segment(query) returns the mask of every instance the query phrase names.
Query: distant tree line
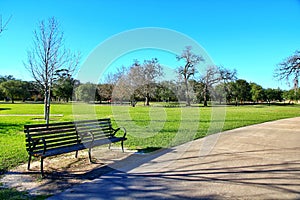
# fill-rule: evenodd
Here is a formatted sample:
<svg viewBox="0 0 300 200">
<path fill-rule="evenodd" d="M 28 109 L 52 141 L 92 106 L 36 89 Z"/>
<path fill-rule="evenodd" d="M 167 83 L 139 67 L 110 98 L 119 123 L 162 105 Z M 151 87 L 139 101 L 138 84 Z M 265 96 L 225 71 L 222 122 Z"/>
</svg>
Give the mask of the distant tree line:
<svg viewBox="0 0 300 200">
<path fill-rule="evenodd" d="M 150 101 L 154 102 L 170 102 L 186 101 L 184 82 L 165 80 L 158 82 L 149 82 L 146 84 L 136 85 L 136 87 L 128 87 L 125 79 L 130 80 L 130 78 L 126 76 L 112 82 L 98 84 L 90 83 L 81 83 L 77 80 L 71 77 L 63 76 L 54 81 L 53 87 L 51 91 L 51 100 L 58 102 L 67 102 L 71 100 L 76 101 L 106 103 L 116 103 L 120 104 L 129 103 L 133 106 L 139 101 L 143 101 L 147 105 Z M 205 92 L 206 85 L 204 81 L 191 79 L 188 82 L 190 92 L 189 99 L 190 103 L 200 103 L 204 104 L 204 100 L 209 101 L 213 100 L 217 103 L 238 105 L 252 103 L 261 103 L 282 102 L 290 103 L 298 100 L 300 96 L 299 92 L 295 93 L 295 89 L 285 90 L 269 88 L 266 89 L 259 85 L 242 79 L 238 79 L 233 81 L 218 83 L 210 90 Z M 36 81 L 24 81 L 16 79 L 11 76 L 0 76 L 0 99 L 14 103 L 15 100 L 28 101 L 44 101 L 44 94 L 43 89 Z M 128 71 L 128 75 L 132 75 Z M 215 92 L 219 90 L 223 92 Z M 136 83 L 136 80 L 131 81 Z"/>
<path fill-rule="evenodd" d="M 0 99 L 7 101 L 11 101 L 12 104 L 16 100 L 20 100 L 24 102 L 27 101 L 44 101 L 44 92 L 42 87 L 35 81 L 23 81 L 15 78 L 11 75 L 7 76 L 0 76 Z M 73 90 L 75 79 L 68 77 L 61 77 L 54 81 L 53 89 L 51 92 L 51 99 L 54 101 L 62 101 L 67 102 L 72 99 Z"/>
<path fill-rule="evenodd" d="M 299 93 L 295 94 L 293 89 L 289 90 L 285 90 L 269 88 L 266 89 L 255 83 L 250 83 L 243 79 L 239 79 L 228 83 L 221 83 L 215 86 L 213 91 L 205 94 L 205 84 L 202 82 L 191 80 L 189 82 L 190 90 L 194 92 L 190 94 L 189 99 L 191 103 L 200 103 L 204 104 L 205 99 L 211 101 L 213 98 L 216 103 L 225 104 L 242 105 L 252 103 L 264 103 L 281 102 L 286 101 L 286 103 L 290 103 L 299 99 Z M 129 95 L 130 93 L 126 92 L 122 93 L 121 89 L 122 86 L 116 86 L 113 84 L 106 83 L 100 84 L 87 83 L 81 84 L 76 89 L 76 99 L 81 101 L 90 102 L 95 100 L 101 103 L 114 103 L 121 104 L 129 102 L 133 107 L 137 101 L 143 101 L 146 106 L 145 96 L 143 92 L 143 88 L 139 88 Z M 186 101 L 184 89 L 178 89 L 178 82 L 172 81 L 163 81 L 151 85 L 151 92 L 149 92 L 149 97 L 152 102 L 171 102 Z M 227 92 L 219 93 L 222 96 L 211 96 L 215 95 L 214 91 L 220 89 L 220 87 L 223 92 L 225 87 Z M 116 91 L 119 95 L 113 95 Z M 117 87 L 117 91 L 113 90 Z"/>
</svg>

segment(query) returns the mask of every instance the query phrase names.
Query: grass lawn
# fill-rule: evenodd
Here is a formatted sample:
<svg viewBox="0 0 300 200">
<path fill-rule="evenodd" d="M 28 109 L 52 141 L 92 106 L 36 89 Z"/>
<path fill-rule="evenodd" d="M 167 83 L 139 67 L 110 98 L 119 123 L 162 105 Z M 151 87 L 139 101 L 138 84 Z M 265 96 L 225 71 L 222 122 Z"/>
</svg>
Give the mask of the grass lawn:
<svg viewBox="0 0 300 200">
<path fill-rule="evenodd" d="M 51 122 L 67 121 L 71 121 L 79 118 L 92 118 L 91 110 L 99 118 L 109 117 L 113 119 L 113 123 L 117 126 L 122 126 L 126 127 L 128 134 L 128 139 L 125 143 L 126 147 L 132 149 L 153 149 L 172 146 L 197 138 L 207 135 L 211 120 L 212 114 L 212 107 L 171 107 L 167 108 L 160 106 L 145 107 L 141 106 L 134 107 L 124 106 L 96 105 L 87 105 L 77 106 L 77 111 L 73 111 L 72 104 L 51 104 L 51 114 L 56 114 L 51 117 Z M 27 161 L 27 154 L 25 148 L 25 137 L 23 131 L 24 124 L 35 123 L 44 123 L 43 118 L 43 104 L 34 104 L 20 103 L 12 104 L 0 103 L 0 174 L 12 167 Z M 226 107 L 226 116 L 222 130 L 227 130 L 248 125 L 285 118 L 295 117 L 300 116 L 300 105 L 288 105 L 284 106 L 274 105 L 270 106 L 264 105 L 253 106 L 242 106 L 236 107 L 230 106 Z M 217 132 L 219 129 L 213 130 L 209 133 Z"/>
</svg>

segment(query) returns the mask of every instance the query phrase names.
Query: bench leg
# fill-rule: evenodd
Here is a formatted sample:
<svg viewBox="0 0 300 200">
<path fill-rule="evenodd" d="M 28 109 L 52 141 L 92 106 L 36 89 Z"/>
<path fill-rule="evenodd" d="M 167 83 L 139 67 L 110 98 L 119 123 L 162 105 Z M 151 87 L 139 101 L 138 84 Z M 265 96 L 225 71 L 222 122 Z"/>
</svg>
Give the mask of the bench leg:
<svg viewBox="0 0 300 200">
<path fill-rule="evenodd" d="M 41 167 L 40 165 L 41 171 L 41 176 L 44 177 L 43 163 L 43 157 L 41 157 Z"/>
<path fill-rule="evenodd" d="M 78 156 L 78 149 L 75 154 L 75 158 L 79 157 Z"/>
<path fill-rule="evenodd" d="M 30 165 L 31 159 L 31 155 L 29 155 L 28 162 L 28 164 L 27 169 L 30 170 Z"/>
<path fill-rule="evenodd" d="M 91 152 L 91 148 L 89 148 L 88 153 L 90 163 L 92 163 Z"/>
<path fill-rule="evenodd" d="M 124 148 L 123 139 L 121 142 L 122 151 L 124 154 Z"/>
<path fill-rule="evenodd" d="M 111 147 L 111 143 L 109 143 L 109 150 Z"/>
</svg>

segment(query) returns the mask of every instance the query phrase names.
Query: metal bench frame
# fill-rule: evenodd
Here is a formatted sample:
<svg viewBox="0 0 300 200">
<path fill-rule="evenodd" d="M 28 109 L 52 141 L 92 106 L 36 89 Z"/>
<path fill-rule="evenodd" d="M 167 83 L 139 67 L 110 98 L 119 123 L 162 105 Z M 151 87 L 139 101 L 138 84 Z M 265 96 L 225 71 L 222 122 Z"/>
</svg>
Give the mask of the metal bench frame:
<svg viewBox="0 0 300 200">
<path fill-rule="evenodd" d="M 28 164 L 28 170 L 30 170 L 30 164 L 32 157 L 40 157 L 40 162 L 41 174 L 44 178 L 43 159 L 48 157 L 76 151 L 75 156 L 77 158 L 79 150 L 88 149 L 88 154 L 90 162 L 92 163 L 92 159 L 91 152 L 93 147 L 108 144 L 110 149 L 112 143 L 121 142 L 122 151 L 124 152 L 124 141 L 127 140 L 126 135 L 126 129 L 122 127 L 114 129 L 109 118 L 104 119 L 90 120 L 86 120 L 70 122 L 65 122 L 45 124 L 38 124 L 24 125 L 24 131 L 26 135 L 26 149 L 29 155 Z M 123 136 L 117 138 L 116 134 L 119 130 L 123 131 Z"/>
</svg>

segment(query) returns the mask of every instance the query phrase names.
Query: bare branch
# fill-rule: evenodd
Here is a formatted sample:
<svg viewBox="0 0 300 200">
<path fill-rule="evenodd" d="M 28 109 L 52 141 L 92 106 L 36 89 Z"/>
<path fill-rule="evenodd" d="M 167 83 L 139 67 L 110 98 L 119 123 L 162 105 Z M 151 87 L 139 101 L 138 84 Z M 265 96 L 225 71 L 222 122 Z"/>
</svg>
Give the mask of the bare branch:
<svg viewBox="0 0 300 200">
<path fill-rule="evenodd" d="M 300 51 L 297 51 L 293 54 L 295 55 L 290 56 L 285 59 L 280 63 L 276 66 L 274 73 L 274 78 L 275 78 L 280 81 L 283 80 L 285 80 L 288 84 L 289 86 L 290 79 L 293 79 L 294 82 L 297 82 L 299 77 L 300 69 Z"/>
<path fill-rule="evenodd" d="M 6 31 L 6 26 L 7 26 L 12 17 L 12 14 L 7 21 L 3 24 L 2 21 L 2 15 L 0 15 L 0 35 L 5 29 Z"/>
<path fill-rule="evenodd" d="M 63 43 L 64 42 L 63 38 L 64 34 L 60 29 L 58 21 L 53 17 L 46 22 L 42 21 L 40 22 L 38 28 L 34 31 L 33 46 L 31 50 L 27 52 L 27 63 L 24 63 L 25 67 L 30 71 L 33 77 L 42 87 L 44 91 L 45 95 L 45 110 L 48 109 L 48 113 L 49 115 L 50 101 L 50 91 L 52 87 L 54 81 L 57 77 L 57 71 L 62 70 L 66 70 L 71 73 L 75 71 L 79 63 L 80 54 L 72 54 L 70 50 L 65 49 Z M 45 119 L 46 117 L 46 111 L 45 113 Z"/>
</svg>

